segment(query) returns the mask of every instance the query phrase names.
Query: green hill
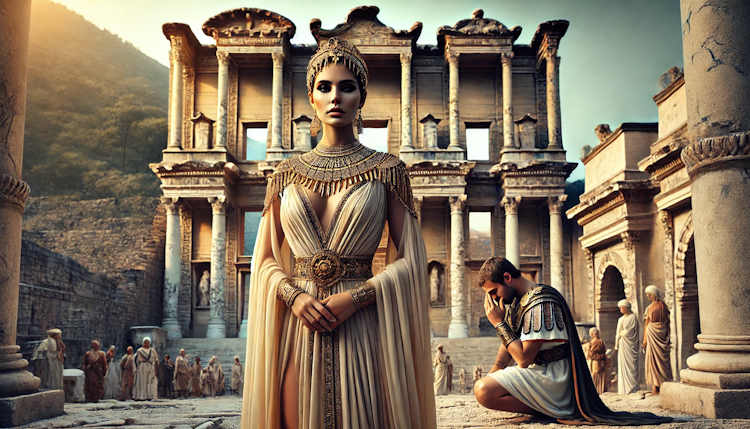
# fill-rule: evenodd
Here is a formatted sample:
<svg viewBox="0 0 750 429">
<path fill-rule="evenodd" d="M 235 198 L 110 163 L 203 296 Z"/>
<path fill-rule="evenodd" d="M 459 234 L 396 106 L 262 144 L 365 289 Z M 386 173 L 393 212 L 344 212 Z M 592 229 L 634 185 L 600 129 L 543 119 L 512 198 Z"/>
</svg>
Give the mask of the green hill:
<svg viewBox="0 0 750 429">
<path fill-rule="evenodd" d="M 79 15 L 58 4 L 45 0 L 36 0 L 32 3 L 27 85 L 28 90 L 23 176 L 31 186 L 33 195 L 70 195 L 74 198 L 89 199 L 113 196 L 158 195 L 158 180 L 148 169 L 148 163 L 159 161 L 167 138 L 167 118 L 169 70 L 117 36 L 98 28 Z"/>
</svg>

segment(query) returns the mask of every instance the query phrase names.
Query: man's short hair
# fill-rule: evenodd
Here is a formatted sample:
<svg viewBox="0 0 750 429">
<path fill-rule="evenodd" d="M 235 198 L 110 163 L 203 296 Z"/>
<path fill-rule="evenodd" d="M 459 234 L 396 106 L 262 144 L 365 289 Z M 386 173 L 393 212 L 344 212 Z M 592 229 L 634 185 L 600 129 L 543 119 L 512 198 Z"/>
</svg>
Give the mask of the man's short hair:
<svg viewBox="0 0 750 429">
<path fill-rule="evenodd" d="M 495 283 L 504 284 L 503 274 L 507 272 L 513 278 L 517 278 L 521 276 L 521 272 L 509 261 L 503 257 L 491 257 L 484 262 L 479 271 L 479 286 L 481 287 L 485 281 L 491 281 Z"/>
</svg>

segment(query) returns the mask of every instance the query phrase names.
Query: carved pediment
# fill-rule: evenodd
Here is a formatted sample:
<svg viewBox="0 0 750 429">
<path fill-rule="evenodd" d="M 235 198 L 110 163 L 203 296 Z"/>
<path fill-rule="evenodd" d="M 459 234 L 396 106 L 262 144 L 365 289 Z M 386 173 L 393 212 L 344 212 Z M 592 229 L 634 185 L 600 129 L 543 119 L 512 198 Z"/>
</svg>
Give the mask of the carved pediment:
<svg viewBox="0 0 750 429">
<path fill-rule="evenodd" d="M 414 45 L 422 32 L 422 22 L 415 22 L 409 30 L 396 30 L 382 23 L 377 17 L 379 12 L 379 8 L 375 6 L 361 6 L 351 10 L 348 15 L 345 23 L 339 24 L 332 29 L 323 29 L 321 20 L 317 18 L 312 19 L 310 23 L 310 29 L 312 34 L 318 43 L 332 37 L 337 37 L 348 40 L 353 39 L 367 40 L 376 39 L 394 39 L 411 40 Z"/>
<path fill-rule="evenodd" d="M 484 10 L 478 9 L 472 13 L 472 18 L 460 20 L 453 26 L 443 26 L 439 28 L 437 33 L 439 46 L 444 46 L 445 35 L 456 36 L 472 37 L 495 38 L 509 38 L 513 42 L 520 36 L 522 29 L 519 25 L 510 29 L 496 19 L 484 18 Z"/>
<path fill-rule="evenodd" d="M 215 39 L 237 37 L 270 37 L 291 39 L 296 31 L 296 26 L 291 20 L 274 12 L 256 8 L 239 8 L 221 13 L 209 19 L 203 24 L 202 29 L 205 34 Z"/>
</svg>

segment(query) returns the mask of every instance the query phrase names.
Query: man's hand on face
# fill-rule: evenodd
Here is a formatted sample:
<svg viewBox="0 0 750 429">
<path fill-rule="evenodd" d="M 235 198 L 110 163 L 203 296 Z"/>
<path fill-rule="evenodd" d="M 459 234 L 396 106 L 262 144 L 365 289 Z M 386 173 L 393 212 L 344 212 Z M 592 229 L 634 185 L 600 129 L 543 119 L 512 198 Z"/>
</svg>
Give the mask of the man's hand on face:
<svg viewBox="0 0 750 429">
<path fill-rule="evenodd" d="M 489 322 L 494 326 L 500 322 L 504 320 L 506 311 L 504 304 L 502 299 L 498 300 L 498 304 L 497 305 L 491 295 L 488 292 L 485 296 L 484 305 L 485 312 Z"/>
</svg>

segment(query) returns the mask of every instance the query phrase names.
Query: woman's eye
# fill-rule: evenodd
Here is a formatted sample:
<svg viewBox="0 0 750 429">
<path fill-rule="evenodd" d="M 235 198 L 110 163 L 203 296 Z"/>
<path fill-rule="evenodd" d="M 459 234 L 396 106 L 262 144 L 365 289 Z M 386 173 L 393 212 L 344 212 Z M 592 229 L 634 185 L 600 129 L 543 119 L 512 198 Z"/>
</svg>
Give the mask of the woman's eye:
<svg viewBox="0 0 750 429">
<path fill-rule="evenodd" d="M 323 83 L 322 83 L 318 85 L 317 89 L 321 92 L 326 92 L 330 91 L 330 85 Z"/>
<path fill-rule="evenodd" d="M 356 86 L 351 84 L 345 84 L 341 86 L 342 91 L 347 92 L 352 92 L 356 90 Z"/>
</svg>

